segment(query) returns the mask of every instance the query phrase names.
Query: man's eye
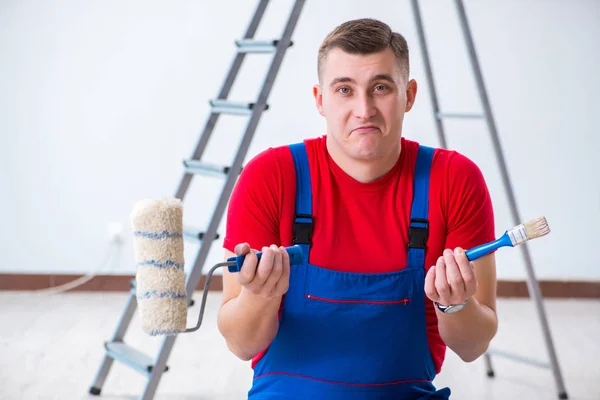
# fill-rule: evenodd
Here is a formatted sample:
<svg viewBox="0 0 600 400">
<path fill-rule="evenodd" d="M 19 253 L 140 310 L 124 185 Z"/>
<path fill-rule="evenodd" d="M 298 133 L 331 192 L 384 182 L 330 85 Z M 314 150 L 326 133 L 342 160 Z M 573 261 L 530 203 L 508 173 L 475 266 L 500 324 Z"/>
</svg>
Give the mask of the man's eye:
<svg viewBox="0 0 600 400">
<path fill-rule="evenodd" d="M 342 94 L 348 94 L 350 91 L 350 89 L 346 87 L 342 87 L 338 89 L 338 93 L 339 92 Z"/>
<path fill-rule="evenodd" d="M 383 91 L 387 89 L 388 88 L 384 85 L 378 85 L 375 87 L 376 91 Z"/>
</svg>

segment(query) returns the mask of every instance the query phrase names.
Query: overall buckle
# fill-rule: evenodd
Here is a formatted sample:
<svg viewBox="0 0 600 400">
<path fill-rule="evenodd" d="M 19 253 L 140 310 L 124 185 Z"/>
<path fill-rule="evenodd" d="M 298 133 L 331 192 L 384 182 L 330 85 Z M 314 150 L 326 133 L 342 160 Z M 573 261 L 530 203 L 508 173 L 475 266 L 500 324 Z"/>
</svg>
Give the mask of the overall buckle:
<svg viewBox="0 0 600 400">
<path fill-rule="evenodd" d="M 409 231 L 409 248 L 424 249 L 426 248 L 426 242 L 428 238 L 429 223 L 427 219 L 417 218 L 411 218 L 410 226 Z"/>
<path fill-rule="evenodd" d="M 313 224 L 312 215 L 302 214 L 296 214 L 294 223 L 293 228 L 293 244 L 311 244 L 312 235 L 313 231 Z"/>
</svg>

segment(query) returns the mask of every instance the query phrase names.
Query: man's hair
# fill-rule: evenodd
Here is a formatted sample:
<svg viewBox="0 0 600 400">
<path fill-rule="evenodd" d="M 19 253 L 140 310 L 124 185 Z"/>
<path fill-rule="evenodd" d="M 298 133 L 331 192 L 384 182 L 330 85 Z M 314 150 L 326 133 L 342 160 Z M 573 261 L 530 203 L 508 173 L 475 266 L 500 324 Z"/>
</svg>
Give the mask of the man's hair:
<svg viewBox="0 0 600 400">
<path fill-rule="evenodd" d="M 317 64 L 317 73 L 320 80 L 324 62 L 330 50 L 338 48 L 348 53 L 366 55 L 379 52 L 391 47 L 395 54 L 404 77 L 407 81 L 409 74 L 409 52 L 407 43 L 404 37 L 400 34 L 395 32 L 386 24 L 378 20 L 370 18 L 351 20 L 340 25 L 327 35 L 319 48 Z"/>
</svg>

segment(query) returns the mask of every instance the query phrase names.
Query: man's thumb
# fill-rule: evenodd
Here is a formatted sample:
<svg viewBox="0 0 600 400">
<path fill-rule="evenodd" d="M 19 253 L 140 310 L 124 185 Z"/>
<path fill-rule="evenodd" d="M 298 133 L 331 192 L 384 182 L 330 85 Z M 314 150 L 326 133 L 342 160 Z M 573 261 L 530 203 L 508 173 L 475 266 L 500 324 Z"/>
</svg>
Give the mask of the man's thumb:
<svg viewBox="0 0 600 400">
<path fill-rule="evenodd" d="M 234 250 L 235 250 L 235 254 L 238 256 L 245 255 L 250 252 L 250 247 L 248 243 L 241 243 L 237 245 L 236 246 Z"/>
</svg>

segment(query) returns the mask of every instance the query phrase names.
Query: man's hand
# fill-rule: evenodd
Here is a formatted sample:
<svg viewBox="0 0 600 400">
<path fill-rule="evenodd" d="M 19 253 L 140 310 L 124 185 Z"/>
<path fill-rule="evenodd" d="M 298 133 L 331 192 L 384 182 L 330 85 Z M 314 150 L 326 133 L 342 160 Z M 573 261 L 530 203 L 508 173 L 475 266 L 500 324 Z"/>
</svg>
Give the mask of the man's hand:
<svg viewBox="0 0 600 400">
<path fill-rule="evenodd" d="M 452 349 L 463 360 L 467 362 L 475 360 L 486 351 L 497 330 L 497 317 L 495 311 L 496 285 L 495 270 L 495 259 L 494 254 L 487 255 L 473 262 L 469 262 L 463 249 L 457 247 L 453 252 L 447 248 L 434 266 L 430 268 L 425 279 L 425 293 L 432 301 L 445 305 L 459 304 L 469 299 L 465 308 L 456 313 L 448 315 L 435 308 L 440 336 L 448 347 Z"/>
<path fill-rule="evenodd" d="M 281 296 L 286 293 L 289 287 L 290 267 L 290 262 L 289 255 L 283 246 L 281 248 L 274 245 L 262 248 L 262 255 L 259 263 L 255 250 L 251 250 L 247 243 L 239 244 L 235 248 L 235 253 L 237 256 L 246 255 L 245 259 L 238 276 L 238 281 L 242 287 L 257 296 L 267 299 Z"/>
<path fill-rule="evenodd" d="M 474 268 L 472 264 L 467 258 L 464 250 L 460 248 L 456 248 L 453 253 L 449 248 L 445 250 L 442 256 L 438 258 L 436 265 L 431 267 L 428 272 L 425 279 L 425 294 L 433 301 L 445 305 L 460 304 L 474 295 L 477 290 L 477 281 Z"/>
<path fill-rule="evenodd" d="M 225 259 L 235 256 L 246 256 L 239 273 L 230 273 L 226 269 L 223 273 L 223 297 L 218 319 L 218 326 L 230 350 L 241 359 L 249 360 L 261 351 L 268 347 L 277 334 L 279 323 L 278 314 L 283 296 L 289 288 L 290 266 L 289 255 L 284 247 L 271 246 L 262 248 L 262 255 L 259 263 L 255 250 L 251 250 L 249 244 L 242 243 L 235 246 L 235 253 L 225 250 Z"/>
</svg>

